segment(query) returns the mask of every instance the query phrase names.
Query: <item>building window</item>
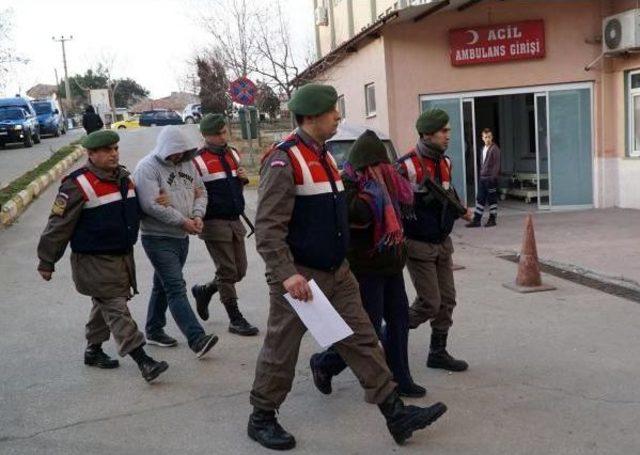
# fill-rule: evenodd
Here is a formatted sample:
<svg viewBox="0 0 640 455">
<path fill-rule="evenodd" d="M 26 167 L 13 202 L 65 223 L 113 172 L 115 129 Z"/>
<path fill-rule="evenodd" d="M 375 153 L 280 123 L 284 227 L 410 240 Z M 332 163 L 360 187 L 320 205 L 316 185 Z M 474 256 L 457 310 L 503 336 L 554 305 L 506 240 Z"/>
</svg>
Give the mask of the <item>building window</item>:
<svg viewBox="0 0 640 455">
<path fill-rule="evenodd" d="M 640 157 L 640 70 L 629 74 L 628 86 L 629 94 L 628 98 L 629 120 L 629 156 Z"/>
<path fill-rule="evenodd" d="M 340 95 L 338 98 L 337 103 L 337 107 L 339 112 L 342 119 L 346 118 L 346 112 L 344 95 Z"/>
<path fill-rule="evenodd" d="M 365 85 L 365 93 L 366 115 L 367 117 L 371 117 L 376 115 L 376 110 L 375 89 L 375 85 L 372 83 Z"/>
</svg>

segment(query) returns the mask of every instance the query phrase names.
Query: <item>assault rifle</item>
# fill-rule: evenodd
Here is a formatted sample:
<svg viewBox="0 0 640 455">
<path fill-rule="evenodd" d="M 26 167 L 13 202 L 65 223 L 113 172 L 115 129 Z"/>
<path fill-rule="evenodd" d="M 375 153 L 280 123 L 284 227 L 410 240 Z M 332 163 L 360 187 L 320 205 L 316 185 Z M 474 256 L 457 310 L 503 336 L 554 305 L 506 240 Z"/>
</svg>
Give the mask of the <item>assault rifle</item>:
<svg viewBox="0 0 640 455">
<path fill-rule="evenodd" d="M 467 213 L 467 209 L 459 200 L 455 191 L 456 190 L 450 191 L 446 190 L 440 185 L 434 181 L 428 176 L 426 176 L 419 187 L 426 189 L 428 194 L 441 203 L 443 207 L 451 206 L 460 218 Z"/>
</svg>

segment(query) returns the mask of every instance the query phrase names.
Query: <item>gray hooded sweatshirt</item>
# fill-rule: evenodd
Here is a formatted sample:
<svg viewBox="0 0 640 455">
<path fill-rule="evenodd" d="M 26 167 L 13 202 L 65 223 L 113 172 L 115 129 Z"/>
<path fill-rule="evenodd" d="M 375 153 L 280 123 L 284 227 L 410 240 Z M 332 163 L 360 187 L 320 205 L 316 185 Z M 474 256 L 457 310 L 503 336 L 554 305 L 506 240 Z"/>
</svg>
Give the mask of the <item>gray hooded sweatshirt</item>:
<svg viewBox="0 0 640 455">
<path fill-rule="evenodd" d="M 144 215 L 141 221 L 141 227 L 142 235 L 160 236 L 178 238 L 183 238 L 188 235 L 181 227 L 186 219 L 197 217 L 204 217 L 207 205 L 207 191 L 192 161 L 196 153 L 196 146 L 184 132 L 176 126 L 164 126 L 158 136 L 155 148 L 138 163 L 134 172 L 134 177 L 139 201 Z M 165 207 L 154 201 L 160 195 L 160 188 L 169 196 L 170 206 Z M 171 155 L 186 152 L 180 161 L 176 164 L 166 159 Z M 200 195 L 195 198 L 197 189 Z"/>
</svg>

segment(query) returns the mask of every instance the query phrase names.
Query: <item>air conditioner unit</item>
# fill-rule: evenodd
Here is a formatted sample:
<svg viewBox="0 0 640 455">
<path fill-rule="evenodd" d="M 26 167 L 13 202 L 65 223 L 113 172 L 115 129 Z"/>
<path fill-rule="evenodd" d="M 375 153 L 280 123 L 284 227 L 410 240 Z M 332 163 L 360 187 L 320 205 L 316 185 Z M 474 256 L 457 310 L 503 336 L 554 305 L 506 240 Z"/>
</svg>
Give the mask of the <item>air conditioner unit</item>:
<svg viewBox="0 0 640 455">
<path fill-rule="evenodd" d="M 320 6 L 315 9 L 315 22 L 316 26 L 327 26 L 328 24 L 328 13 L 327 8 L 323 6 Z"/>
<path fill-rule="evenodd" d="M 603 45 L 603 53 L 608 54 L 617 53 L 640 48 L 640 9 L 633 9 L 622 13 L 604 18 L 602 27 L 603 37 L 602 41 Z"/>
</svg>

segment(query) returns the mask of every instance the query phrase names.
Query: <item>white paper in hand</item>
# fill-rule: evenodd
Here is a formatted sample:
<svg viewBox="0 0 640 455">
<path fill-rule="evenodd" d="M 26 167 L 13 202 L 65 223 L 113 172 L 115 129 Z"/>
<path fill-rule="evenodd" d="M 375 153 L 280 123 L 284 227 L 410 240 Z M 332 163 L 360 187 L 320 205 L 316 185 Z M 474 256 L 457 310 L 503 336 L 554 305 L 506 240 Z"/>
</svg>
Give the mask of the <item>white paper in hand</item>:
<svg viewBox="0 0 640 455">
<path fill-rule="evenodd" d="M 295 299 L 288 293 L 284 295 L 285 299 L 289 302 L 307 328 L 318 343 L 322 348 L 326 348 L 339 341 L 353 334 L 352 330 L 337 312 L 313 279 L 308 283 L 311 289 L 313 297 L 311 301 L 306 302 Z"/>
</svg>

